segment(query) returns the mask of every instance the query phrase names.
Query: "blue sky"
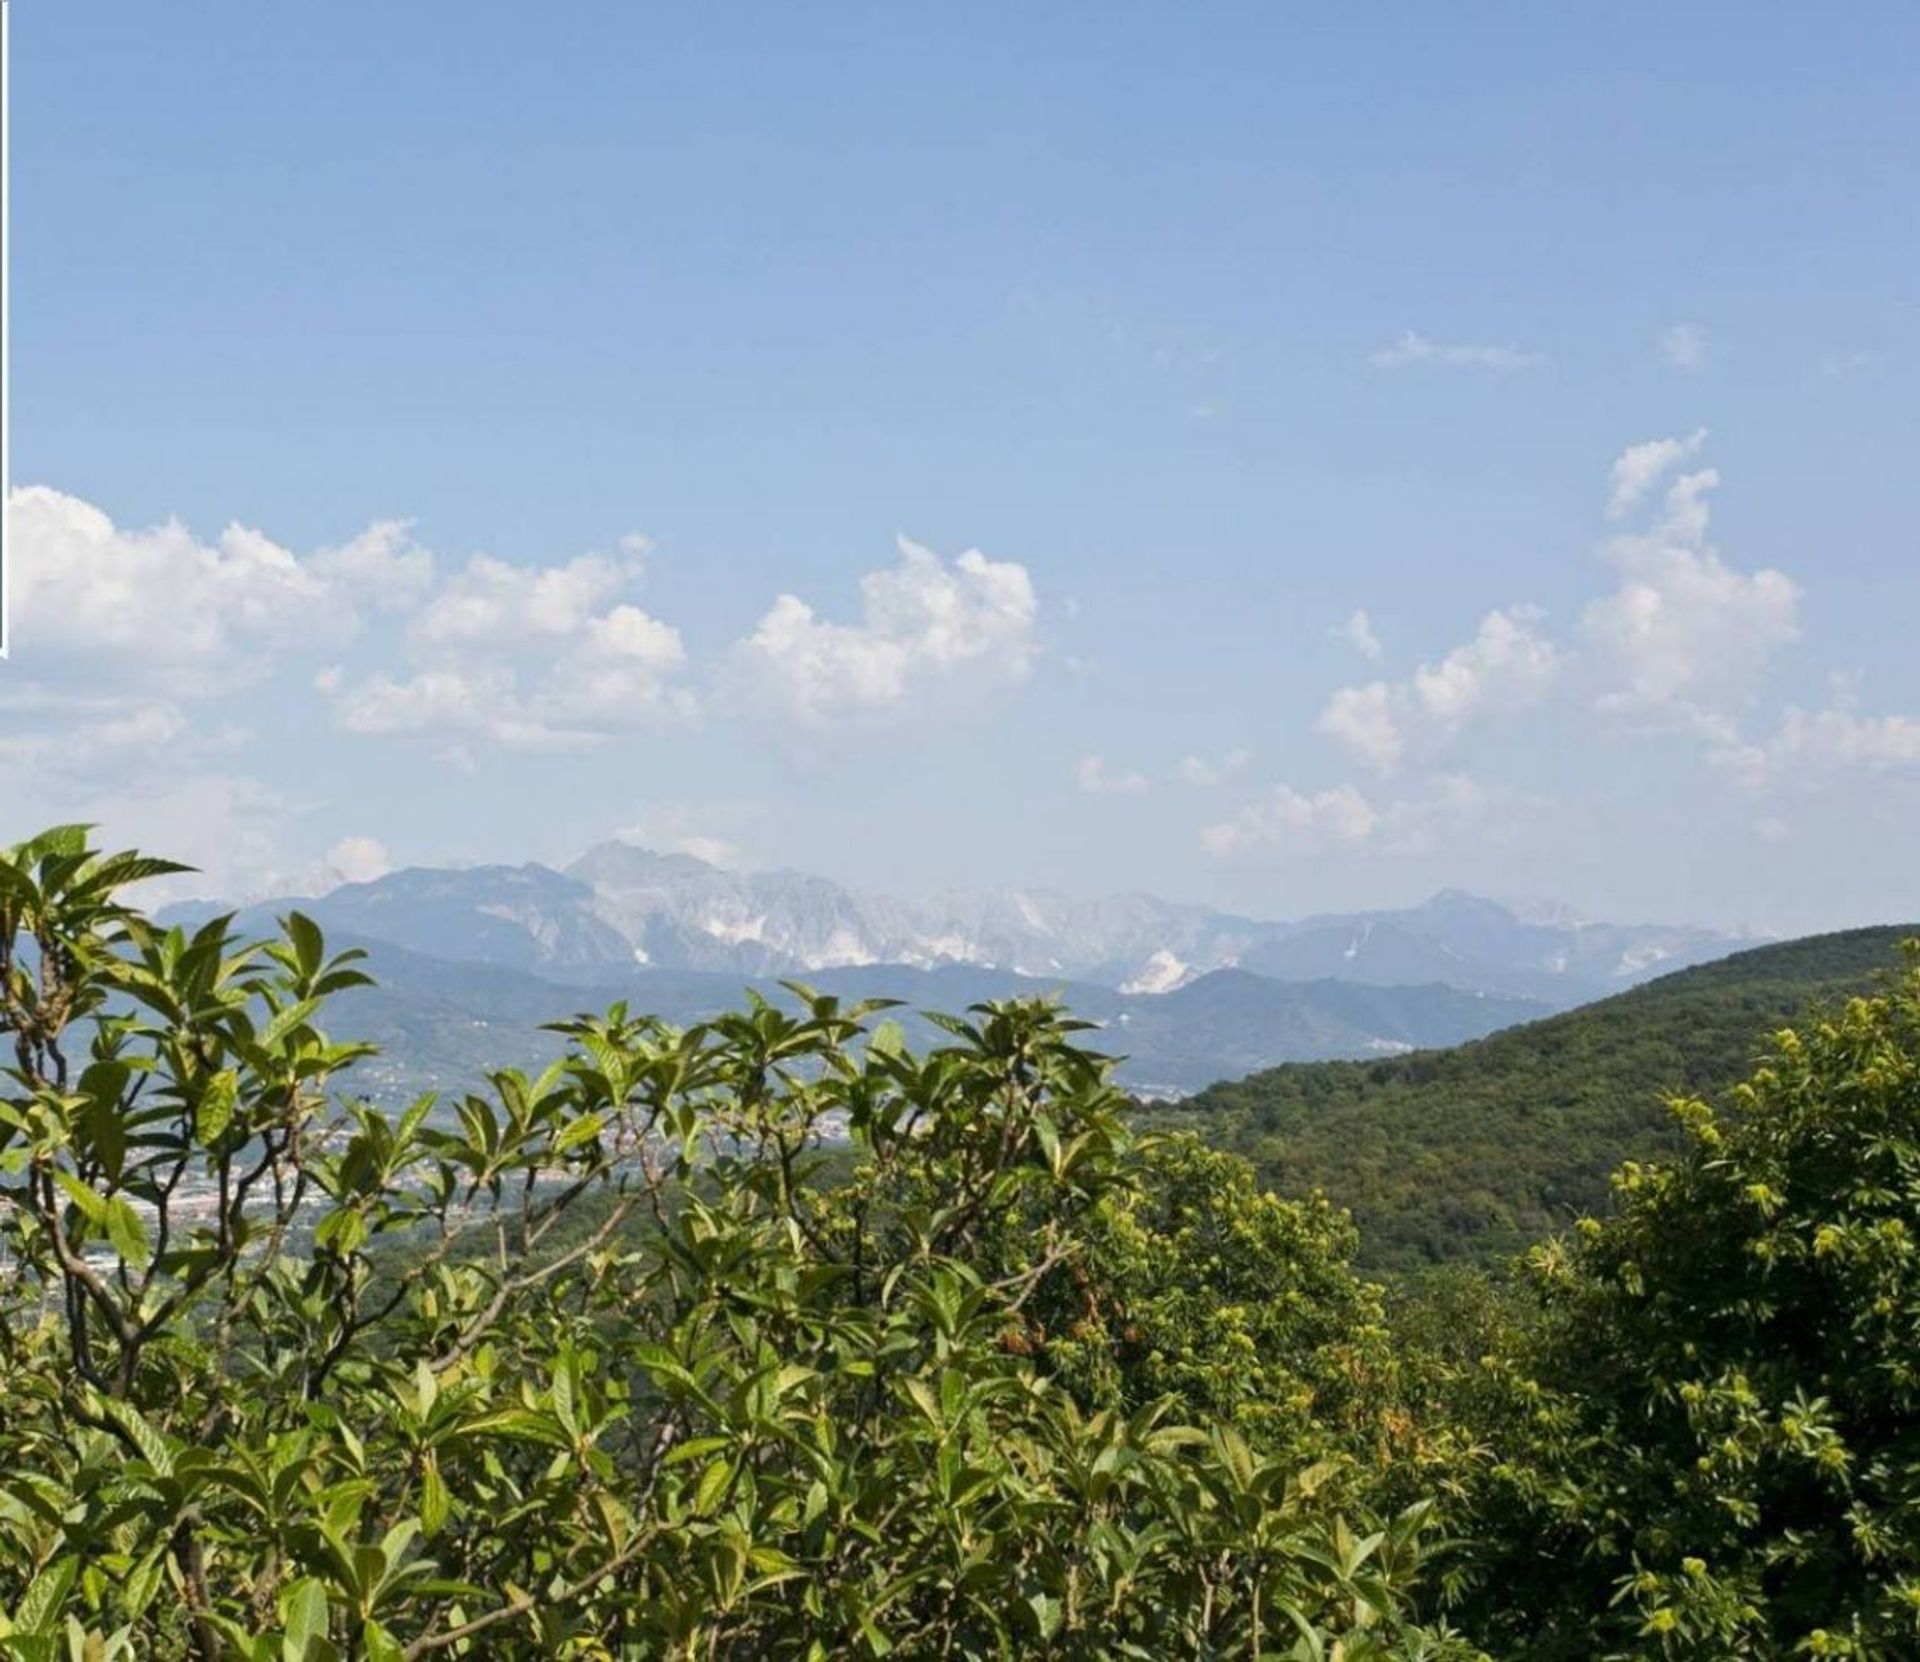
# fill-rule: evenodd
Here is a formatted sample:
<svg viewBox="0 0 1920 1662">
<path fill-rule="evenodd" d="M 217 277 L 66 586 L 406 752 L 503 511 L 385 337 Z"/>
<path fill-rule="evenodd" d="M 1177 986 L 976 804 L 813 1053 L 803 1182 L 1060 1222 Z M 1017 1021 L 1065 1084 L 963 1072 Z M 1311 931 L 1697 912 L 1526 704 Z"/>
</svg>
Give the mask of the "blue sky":
<svg viewBox="0 0 1920 1662">
<path fill-rule="evenodd" d="M 13 660 L 0 668 L 0 836 L 70 813 L 202 862 L 208 885 L 248 893 L 411 862 L 565 857 L 614 832 L 901 889 L 1008 882 L 1154 890 L 1277 915 L 1413 899 L 1445 883 L 1627 916 L 1797 927 L 1920 915 L 1911 830 L 1920 800 L 1920 145 L 1920 16 L 1909 7 L 809 7 L 80 5 L 14 6 Z"/>
</svg>

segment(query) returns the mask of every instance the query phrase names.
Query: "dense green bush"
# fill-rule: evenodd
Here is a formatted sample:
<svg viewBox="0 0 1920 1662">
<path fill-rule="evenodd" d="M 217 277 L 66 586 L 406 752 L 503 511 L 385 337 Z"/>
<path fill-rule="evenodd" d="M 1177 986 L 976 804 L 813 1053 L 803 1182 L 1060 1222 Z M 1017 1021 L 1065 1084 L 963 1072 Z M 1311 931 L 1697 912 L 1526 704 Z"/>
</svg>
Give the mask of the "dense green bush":
<svg viewBox="0 0 1920 1662">
<path fill-rule="evenodd" d="M 1240 1168 L 1187 1148 L 1156 1156 L 1131 1136 L 1104 1067 L 1054 1008 L 1020 1002 L 945 1021 L 952 1045 L 913 1057 L 875 1008 L 804 995 L 798 1015 L 760 1005 L 686 1033 L 616 1010 L 561 1024 L 567 1055 L 537 1079 L 501 1072 L 486 1092 L 392 1117 L 334 1094 L 363 1049 L 326 1036 L 327 1000 L 364 977 L 299 915 L 265 944 L 153 928 L 120 891 L 168 868 L 133 855 L 101 856 L 69 827 L 0 854 L 0 1023 L 10 1047 L 0 1124 L 0 1652 L 23 1658 L 216 1658 L 1041 1656 L 1443 1658 L 1465 1650 L 1407 1615 L 1429 1521 L 1419 1505 L 1376 1527 L 1361 1514 L 1356 1436 L 1376 1409 L 1377 1303 L 1345 1270 L 1343 1224 L 1255 1196 Z M 830 1127 L 849 1140 L 833 1183 L 815 1172 Z M 1095 1313 L 1078 1335 L 1058 1326 L 1077 1299 Z M 1252 1348 L 1238 1385 L 1221 1363 Z"/>
<path fill-rule="evenodd" d="M 1626 1165 L 1616 1177 L 1617 1213 L 1535 1253 L 1538 1322 L 1490 1369 L 1507 1396 L 1500 1458 L 1485 1495 L 1480 1625 L 1496 1654 L 1519 1658 L 1836 1656 L 1891 1659 L 1920 1655 L 1920 962 L 1893 988 L 1776 1038 L 1772 1058 L 1718 1110 L 1695 1098 L 1671 1103 L 1687 1151 L 1667 1165 Z"/>
<path fill-rule="evenodd" d="M 1674 1101 L 1675 1159 L 1620 1169 L 1613 1212 L 1538 1250 L 1517 1279 L 1446 1269 L 1381 1290 L 1355 1274 L 1353 1224 L 1323 1199 L 1264 1193 L 1245 1162 L 1185 1137 L 1142 1137 L 1077 1023 L 1037 1001 L 933 1018 L 952 1042 L 916 1056 L 881 1009 L 807 994 L 680 1032 L 621 1008 L 556 1024 L 562 1060 L 393 1117 L 339 1093 L 366 1048 L 326 1037 L 328 1001 L 366 977 L 297 914 L 266 943 L 154 928 L 122 892 L 162 863 L 96 851 L 70 827 L 0 854 L 0 1655 L 26 1659 L 235 1658 L 256 1662 L 502 1657 L 1226 1657 L 1448 1662 L 1485 1652 L 1513 1661 L 1920 1656 L 1920 971 L 1775 1039 L 1771 1060 L 1722 1104 Z"/>
<path fill-rule="evenodd" d="M 1408 1500 L 1453 1484 L 1467 1454 L 1450 1421 L 1421 1409 L 1430 1359 L 1396 1344 L 1387 1324 L 1384 1291 L 1356 1274 L 1350 1262 L 1357 1239 L 1350 1220 L 1318 1196 L 1286 1201 L 1258 1187 L 1246 1162 L 1186 1136 L 1169 1136 L 1142 1146 L 1133 1183 L 1104 1197 L 1084 1227 L 1085 1251 L 1036 1301 L 1035 1349 L 1089 1405 L 1131 1410 L 1169 1400 L 1187 1417 L 1229 1419 L 1259 1447 L 1302 1463 L 1328 1461 L 1345 1493 Z"/>
</svg>

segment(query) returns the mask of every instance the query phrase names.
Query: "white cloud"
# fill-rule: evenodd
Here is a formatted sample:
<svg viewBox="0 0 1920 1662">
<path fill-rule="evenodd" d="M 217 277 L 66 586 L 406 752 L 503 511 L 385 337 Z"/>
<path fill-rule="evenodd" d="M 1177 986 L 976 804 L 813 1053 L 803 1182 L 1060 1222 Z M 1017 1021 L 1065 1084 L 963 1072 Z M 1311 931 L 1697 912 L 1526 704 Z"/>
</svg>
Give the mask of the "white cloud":
<svg viewBox="0 0 1920 1662">
<path fill-rule="evenodd" d="M 526 667 L 488 655 L 470 658 L 461 653 L 401 679 L 378 673 L 336 694 L 335 717 L 346 730 L 371 735 L 435 735 L 458 739 L 483 739 L 512 749 L 557 749 L 593 744 L 622 733 L 668 726 L 691 718 L 698 709 L 693 694 L 677 682 L 687 658 L 679 632 L 636 607 L 622 603 L 600 616 L 581 616 L 574 636 Z"/>
<path fill-rule="evenodd" d="M 200 539 L 176 518 L 145 529 L 121 527 L 93 503 L 43 485 L 15 489 L 8 498 L 8 547 L 13 560 L 13 633 L 17 672 L 53 686 L 81 680 L 87 687 L 145 688 L 176 701 L 208 698 L 263 679 L 287 657 L 354 639 L 371 613 L 409 609 L 425 596 L 433 582 L 434 556 L 412 540 L 405 520 L 379 520 L 345 543 L 300 555 L 253 528 L 232 522 L 212 541 Z"/>
<path fill-rule="evenodd" d="M 593 552 L 556 565 L 518 565 L 478 554 L 434 595 L 413 621 L 412 636 L 425 645 L 519 646 L 541 637 L 560 638 L 577 635 L 589 626 L 598 608 L 638 580 L 642 570 L 640 560 L 630 555 L 619 560 Z"/>
<path fill-rule="evenodd" d="M 98 764 L 114 765 L 129 754 L 148 759 L 176 745 L 188 731 L 186 714 L 174 703 L 129 700 L 44 697 L 32 701 L 41 717 L 32 733 L 0 734 L 0 761 L 29 763 L 60 774 L 83 775 Z"/>
<path fill-rule="evenodd" d="M 1600 708 L 1635 719 L 1711 733 L 1725 731 L 1732 710 L 1749 697 L 1775 650 L 1797 638 L 1800 589 L 1786 574 L 1768 568 L 1746 573 L 1728 565 L 1708 542 L 1709 494 L 1719 477 L 1711 468 L 1679 477 L 1669 489 L 1660 518 L 1647 533 L 1615 537 L 1602 551 L 1621 576 L 1618 589 L 1588 606 L 1583 622 L 1600 688 Z"/>
<path fill-rule="evenodd" d="M 201 542 L 177 519 L 145 530 L 121 529 L 96 506 L 45 486 L 14 489 L 8 502 L 13 607 L 12 632 L 18 663 L 35 674 L 82 671 L 90 683 L 157 685 L 179 696 L 203 695 L 254 677 L 266 667 L 266 651 L 351 634 L 356 623 L 355 596 L 331 574 L 248 528 L 231 524 L 213 543 Z"/>
<path fill-rule="evenodd" d="M 964 552 L 949 566 L 931 551 L 901 537 L 899 564 L 861 577 L 861 621 L 843 624 L 819 618 L 808 603 L 791 594 L 781 594 L 750 636 L 735 645 L 733 660 L 750 697 L 803 729 L 822 731 L 844 721 L 897 717 L 924 703 L 962 702 L 1027 679 L 1037 653 L 1035 592 L 1027 570 L 1017 563 L 991 561 L 977 551 Z"/>
<path fill-rule="evenodd" d="M 306 676 L 311 654 L 349 644 L 377 613 L 416 605 L 432 582 L 433 556 L 413 542 L 403 521 L 377 521 L 345 543 L 300 554 L 239 523 L 204 541 L 176 519 L 143 529 L 118 526 L 105 511 L 75 496 L 42 486 L 13 491 L 7 503 L 16 611 L 5 704 L 32 716 L 17 735 L 0 739 L 0 803 L 30 803 L 36 820 L 73 819 L 100 823 L 104 840 L 131 841 L 207 868 L 205 878 L 184 877 L 159 885 L 155 893 L 258 891 L 291 881 L 277 854 L 289 805 L 266 785 L 212 768 L 213 758 L 242 746 L 250 735 L 222 716 L 250 709 L 275 675 Z"/>
<path fill-rule="evenodd" d="M 1669 366 L 1685 370 L 1695 370 L 1703 365 L 1707 355 L 1707 344 L 1704 332 L 1698 324 L 1690 322 L 1680 322 L 1663 332 L 1660 343 L 1660 356 Z"/>
<path fill-rule="evenodd" d="M 432 586 L 435 562 L 432 552 L 412 541 L 410 520 L 391 519 L 374 522 L 346 544 L 319 549 L 310 561 L 312 569 L 328 583 L 379 611 L 405 611 L 418 603 Z"/>
<path fill-rule="evenodd" d="M 192 896 L 219 896 L 239 901 L 296 891 L 302 879 L 281 857 L 282 838 L 300 805 L 255 779 L 215 772 L 180 772 L 157 766 L 140 752 L 129 752 L 97 779 L 55 772 L 31 762 L 16 769 L 0 755 L 0 844 L 14 841 L 54 822 L 95 824 L 100 847 L 131 847 L 188 864 L 194 870 L 141 887 L 142 904 L 157 906 Z"/>
<path fill-rule="evenodd" d="M 578 724 L 591 729 L 618 730 L 635 725 L 652 726 L 684 719 L 693 713 L 692 694 L 672 683 L 687 661 L 679 631 L 632 605 L 623 604 L 587 621 L 577 646 L 556 661 L 533 701 L 540 718 L 559 725 Z"/>
<path fill-rule="evenodd" d="M 524 750 L 580 747 L 624 733 L 666 727 L 694 716 L 698 702 L 681 680 L 688 658 L 678 631 L 620 596 L 642 580 L 645 539 L 629 536 L 615 557 L 593 552 L 553 564 L 515 564 L 477 554 L 424 600 L 407 630 L 408 673 L 375 672 L 350 683 L 337 665 L 316 675 L 314 686 L 333 699 L 335 719 L 347 731 L 382 736 L 431 736 L 460 743 L 479 741 Z"/>
<path fill-rule="evenodd" d="M 473 671 L 445 669 L 424 671 L 402 680 L 378 673 L 340 692 L 335 704 L 336 720 L 349 731 L 374 735 L 462 732 L 494 735 L 494 712 L 514 702 L 512 673 L 501 669 Z"/>
<path fill-rule="evenodd" d="M 1677 463 L 1697 453 L 1708 437 L 1708 430 L 1703 426 L 1684 438 L 1657 439 L 1630 446 L 1615 460 L 1610 473 L 1607 513 L 1609 517 L 1618 518 L 1640 503 L 1652 487 Z"/>
<path fill-rule="evenodd" d="M 328 849 L 325 858 L 326 865 L 342 884 L 371 882 L 393 870 L 391 857 L 385 845 L 376 838 L 355 834 L 339 840 Z"/>
<path fill-rule="evenodd" d="M 1878 772 L 1920 770 L 1920 718 L 1898 714 L 1863 716 L 1841 707 L 1810 713 L 1790 707 L 1772 747 L 1777 758 L 1790 763 L 1804 759 L 1820 764 Z"/>
<path fill-rule="evenodd" d="M 1087 794 L 1118 795 L 1146 793 L 1150 783 L 1141 773 L 1134 771 L 1111 772 L 1101 756 L 1088 755 L 1081 758 L 1076 767 L 1075 776 L 1079 789 Z"/>
<path fill-rule="evenodd" d="M 1483 710 L 1509 711 L 1536 702 L 1557 670 L 1557 650 L 1536 631 L 1542 615 L 1536 608 L 1520 606 L 1490 611 L 1483 617 L 1473 640 L 1452 650 L 1436 668 L 1420 667 L 1413 678 L 1414 693 L 1425 714 L 1444 731 L 1456 731 Z"/>
<path fill-rule="evenodd" d="M 1236 812 L 1232 817 L 1202 830 L 1201 843 L 1208 853 L 1220 859 L 1253 852 L 1305 855 L 1362 845 L 1373 836 L 1378 824 L 1377 812 L 1358 789 L 1348 783 L 1307 795 L 1282 782 Z"/>
<path fill-rule="evenodd" d="M 1197 753 L 1185 755 L 1176 765 L 1175 775 L 1181 782 L 1199 788 L 1213 788 L 1245 771 L 1251 760 L 1251 753 L 1245 749 L 1237 748 L 1227 752 L 1216 761 Z"/>
<path fill-rule="evenodd" d="M 1788 706 L 1774 734 L 1760 743 L 1726 742 L 1712 752 L 1712 761 L 1755 794 L 1785 787 L 1820 789 L 1842 773 L 1920 775 L 1920 718 L 1899 714 L 1870 716 L 1859 713 L 1857 690 L 1848 678 L 1838 677 L 1829 706 L 1816 712 Z"/>
<path fill-rule="evenodd" d="M 1719 475 L 1705 468 L 1673 478 L 1648 529 L 1610 537 L 1600 552 L 1618 575 L 1617 587 L 1587 604 L 1582 617 L 1583 650 L 1574 651 L 1547 638 L 1537 609 L 1516 605 L 1487 612 L 1473 638 L 1401 682 L 1378 681 L 1336 689 L 1319 714 L 1315 727 L 1379 773 L 1431 754 L 1473 723 L 1541 703 L 1559 686 L 1578 691 L 1599 711 L 1643 725 L 1698 732 L 1724 745 L 1732 740 L 1735 714 L 1756 689 L 1776 650 L 1797 637 L 1800 589 L 1776 570 L 1743 571 L 1728 564 L 1710 543 L 1710 497 Z M 1705 428 L 1683 437 L 1650 440 L 1625 449 L 1611 468 L 1608 513 L 1617 518 L 1638 505 L 1707 439 Z"/>
<path fill-rule="evenodd" d="M 1366 765 L 1380 771 L 1388 771 L 1400 761 L 1405 742 L 1395 707 L 1406 702 L 1405 688 L 1398 689 L 1382 681 L 1336 689 L 1316 720 L 1316 729 L 1335 740 Z"/>
<path fill-rule="evenodd" d="M 1369 363 L 1375 368 L 1388 370 L 1426 363 L 1452 367 L 1484 368 L 1499 371 L 1511 371 L 1540 367 L 1547 361 L 1542 354 L 1509 345 L 1482 345 L 1437 343 L 1409 329 L 1394 343 L 1369 355 Z"/>
<path fill-rule="evenodd" d="M 1319 715 L 1315 726 L 1369 766 L 1383 772 L 1396 766 L 1414 743 L 1428 749 L 1447 740 L 1484 715 L 1505 715 L 1537 703 L 1559 670 L 1558 650 L 1538 630 L 1542 614 L 1533 607 L 1518 606 L 1490 611 L 1483 617 L 1473 639 L 1450 651 L 1436 666 L 1422 665 L 1408 681 L 1393 684 L 1382 681 L 1337 689 Z"/>
<path fill-rule="evenodd" d="M 1659 485 L 1666 487 L 1646 529 L 1614 535 L 1600 546 L 1617 584 L 1585 606 L 1578 646 L 1562 645 L 1545 636 L 1539 612 L 1529 607 L 1499 608 L 1484 615 L 1473 639 L 1401 682 L 1377 681 L 1337 688 L 1320 711 L 1315 726 L 1357 760 L 1383 776 L 1410 763 L 1428 765 L 1467 726 L 1556 697 L 1571 712 L 1588 711 L 1644 730 L 1686 733 L 1708 744 L 1716 767 L 1758 791 L 1783 775 L 1818 776 L 1844 768 L 1881 773 L 1910 768 L 1920 744 L 1920 722 L 1904 716 L 1862 717 L 1846 695 L 1818 714 L 1789 710 L 1775 735 L 1759 744 L 1742 740 L 1740 715 L 1761 687 L 1777 652 L 1798 637 L 1799 586 L 1777 569 L 1742 570 L 1728 563 L 1710 541 L 1710 499 L 1719 477 L 1712 469 L 1672 474 L 1706 442 L 1706 430 L 1635 444 L 1614 460 L 1607 512 L 1616 518 L 1642 505 Z M 1276 814 L 1299 805 L 1282 795 Z"/>
<path fill-rule="evenodd" d="M 660 853 L 684 854 L 724 869 L 743 869 L 751 862 L 740 838 L 765 816 L 763 808 L 755 804 L 667 802 L 650 805 L 633 821 L 612 833 L 617 840 Z"/>
<path fill-rule="evenodd" d="M 1498 797 L 1465 775 L 1445 774 L 1431 777 L 1413 794 L 1380 801 L 1349 782 L 1308 794 L 1282 783 L 1245 805 L 1229 819 L 1202 830 L 1201 845 L 1214 858 L 1225 860 L 1261 855 L 1298 858 L 1359 854 L 1398 856 L 1422 854 L 1469 837 L 1483 838 L 1497 814 L 1511 817 L 1519 805 L 1509 798 Z"/>
<path fill-rule="evenodd" d="M 1383 655 L 1383 645 L 1371 624 L 1367 611 L 1357 608 L 1343 623 L 1333 626 L 1329 631 L 1330 638 L 1348 645 L 1362 657 L 1370 661 L 1376 661 Z"/>
</svg>

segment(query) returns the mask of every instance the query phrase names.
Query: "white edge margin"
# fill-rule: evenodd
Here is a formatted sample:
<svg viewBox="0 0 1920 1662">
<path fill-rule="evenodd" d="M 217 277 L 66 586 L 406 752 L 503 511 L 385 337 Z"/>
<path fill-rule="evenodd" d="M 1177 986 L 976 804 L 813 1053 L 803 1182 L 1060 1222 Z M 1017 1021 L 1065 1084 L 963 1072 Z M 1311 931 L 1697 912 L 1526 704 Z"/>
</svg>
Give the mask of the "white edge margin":
<svg viewBox="0 0 1920 1662">
<path fill-rule="evenodd" d="M 0 0 L 0 661 L 8 657 L 9 635 L 11 551 L 7 546 L 6 522 L 11 493 L 10 454 L 12 433 L 9 397 L 10 377 L 8 316 L 11 304 L 8 228 L 12 198 L 10 183 L 12 156 L 9 127 L 11 54 L 8 33 L 11 13 L 7 0 Z"/>
</svg>

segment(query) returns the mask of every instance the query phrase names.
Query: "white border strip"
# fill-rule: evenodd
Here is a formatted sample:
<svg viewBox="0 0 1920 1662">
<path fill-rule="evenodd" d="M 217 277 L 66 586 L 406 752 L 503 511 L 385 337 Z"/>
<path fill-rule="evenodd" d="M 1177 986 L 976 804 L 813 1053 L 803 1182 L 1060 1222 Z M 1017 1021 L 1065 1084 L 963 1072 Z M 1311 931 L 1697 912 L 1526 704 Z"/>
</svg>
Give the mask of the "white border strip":
<svg viewBox="0 0 1920 1662">
<path fill-rule="evenodd" d="M 11 299 L 8 229 L 12 196 L 11 183 L 10 88 L 11 60 L 9 30 L 11 12 L 6 0 L 0 0 L 0 661 L 8 657 L 9 635 L 11 555 L 6 547 L 8 508 L 11 492 L 10 457 L 11 441 L 9 331 Z"/>
</svg>

